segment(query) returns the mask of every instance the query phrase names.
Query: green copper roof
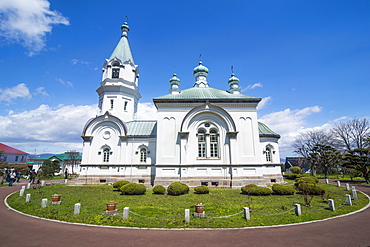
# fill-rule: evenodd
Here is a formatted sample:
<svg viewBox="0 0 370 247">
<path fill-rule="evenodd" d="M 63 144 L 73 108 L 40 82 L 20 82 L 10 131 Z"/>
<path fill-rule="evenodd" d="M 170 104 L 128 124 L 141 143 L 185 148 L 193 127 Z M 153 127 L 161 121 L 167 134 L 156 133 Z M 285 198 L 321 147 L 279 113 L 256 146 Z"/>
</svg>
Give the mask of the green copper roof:
<svg viewBox="0 0 370 247">
<path fill-rule="evenodd" d="M 202 61 L 201 63 L 200 61 L 198 66 L 194 68 L 193 74 L 195 74 L 199 72 L 203 72 L 208 73 L 208 68 L 202 65 Z"/>
<path fill-rule="evenodd" d="M 110 57 L 109 60 L 109 61 L 115 58 L 119 59 L 122 63 L 130 61 L 134 64 L 135 64 L 134 61 L 129 44 L 127 34 L 129 28 L 126 22 L 123 26 L 122 24 L 122 35 L 120 40 Z"/>
<path fill-rule="evenodd" d="M 240 81 L 237 77 L 236 78 L 234 74 L 232 74 L 230 79 L 228 81 L 229 86 L 230 84 L 235 82 L 239 82 Z"/>
<path fill-rule="evenodd" d="M 258 121 L 258 125 L 259 135 L 262 136 L 271 137 L 275 137 L 280 138 L 280 135 L 271 130 L 268 126 L 263 123 L 259 122 Z"/>
<path fill-rule="evenodd" d="M 199 87 L 194 87 L 184 90 L 183 90 L 178 94 L 169 94 L 159 97 L 154 98 L 154 100 L 191 100 L 198 99 L 207 100 L 222 99 L 227 100 L 227 99 L 231 100 L 240 99 L 253 99 L 260 102 L 260 98 L 256 97 L 254 97 L 242 94 L 232 94 L 226 91 L 210 87 L 201 88 Z"/>
<path fill-rule="evenodd" d="M 35 158 L 31 159 L 36 161 L 39 160 L 53 159 L 54 158 L 60 160 L 58 161 L 63 161 L 70 160 L 70 158 L 68 154 L 68 152 L 66 153 L 59 154 L 48 156 L 37 158 Z M 82 159 L 82 155 L 79 153 L 77 157 L 76 156 L 75 160 L 80 160 Z"/>
<path fill-rule="evenodd" d="M 180 79 L 176 77 L 177 75 L 175 74 L 177 73 L 173 74 L 173 76 L 170 80 L 170 82 L 176 81 L 176 82 L 180 83 Z"/>
<path fill-rule="evenodd" d="M 135 120 L 137 121 L 133 121 L 127 122 L 127 126 L 128 130 L 127 136 L 156 136 L 157 132 L 156 134 L 157 129 L 156 126 L 157 126 L 157 122 L 154 120 Z"/>
</svg>

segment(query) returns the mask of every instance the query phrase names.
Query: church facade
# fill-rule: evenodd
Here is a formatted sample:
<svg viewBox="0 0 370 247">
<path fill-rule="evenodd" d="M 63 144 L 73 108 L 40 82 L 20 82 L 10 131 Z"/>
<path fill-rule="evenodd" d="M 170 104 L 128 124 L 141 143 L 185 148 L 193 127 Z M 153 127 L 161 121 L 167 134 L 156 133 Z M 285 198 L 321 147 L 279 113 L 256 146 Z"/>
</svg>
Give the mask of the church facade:
<svg viewBox="0 0 370 247">
<path fill-rule="evenodd" d="M 226 85 L 229 90 L 222 90 L 211 87 L 207 80 L 209 70 L 201 62 L 193 71 L 195 81 L 192 88 L 180 90 L 180 80 L 175 73 L 170 80 L 169 94 L 154 98 L 153 101 L 157 109 L 157 120 L 136 120 L 138 102 L 141 97 L 138 84 L 139 68 L 134 61 L 128 41 L 129 26 L 125 23 L 121 26 L 122 33 L 121 38 L 110 57 L 103 65 L 102 81 L 98 89 L 100 114 L 86 123 L 82 133 L 83 147 L 80 175 L 78 179 L 78 184 L 90 184 L 114 182 L 120 180 L 126 180 L 151 186 L 158 185 L 166 186 L 175 181 L 185 183 L 192 187 L 203 185 L 211 187 L 228 187 L 239 188 L 247 184 L 267 185 L 284 182 L 281 174 L 278 141 L 280 136 L 263 123 L 258 122 L 256 109 L 261 98 L 240 94 L 239 79 L 232 74 Z"/>
</svg>

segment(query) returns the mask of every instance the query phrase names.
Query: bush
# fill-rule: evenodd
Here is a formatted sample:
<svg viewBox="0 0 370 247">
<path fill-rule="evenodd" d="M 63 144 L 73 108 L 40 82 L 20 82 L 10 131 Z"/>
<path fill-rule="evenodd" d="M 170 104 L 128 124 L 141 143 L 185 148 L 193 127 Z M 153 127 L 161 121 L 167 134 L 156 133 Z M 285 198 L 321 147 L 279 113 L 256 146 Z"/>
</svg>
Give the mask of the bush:
<svg viewBox="0 0 370 247">
<path fill-rule="evenodd" d="M 153 190 L 153 194 L 165 194 L 166 190 L 167 189 L 163 186 L 161 185 L 157 185 L 155 186 L 154 186 Z"/>
<path fill-rule="evenodd" d="M 295 189 L 294 188 L 290 186 L 286 186 L 278 184 L 274 184 L 272 187 L 272 189 L 275 194 L 282 195 L 293 195 L 295 193 Z"/>
<path fill-rule="evenodd" d="M 120 189 L 122 193 L 122 194 L 127 195 L 141 195 L 145 194 L 146 190 L 146 189 L 145 185 L 141 184 L 132 183 L 128 183 L 128 184 L 122 186 Z"/>
<path fill-rule="evenodd" d="M 115 188 L 119 190 L 121 187 L 131 182 L 123 180 L 122 180 L 121 181 L 117 181 L 114 183 L 113 184 L 113 188 Z"/>
<path fill-rule="evenodd" d="M 294 174 L 300 174 L 301 172 L 301 168 L 297 166 L 293 166 L 288 169 Z"/>
<path fill-rule="evenodd" d="M 209 194 L 210 191 L 208 187 L 204 185 L 200 186 L 194 188 L 195 192 L 195 194 Z"/>
<path fill-rule="evenodd" d="M 174 182 L 168 186 L 167 191 L 168 195 L 178 195 L 187 194 L 189 191 L 189 187 L 185 184 L 178 182 Z"/>
<path fill-rule="evenodd" d="M 297 177 L 295 184 L 296 188 L 300 183 L 310 183 L 314 184 L 318 183 L 318 179 L 316 177 L 308 176 L 303 176 L 298 178 Z"/>
<path fill-rule="evenodd" d="M 325 189 L 321 187 L 321 186 L 316 183 L 311 183 L 301 182 L 303 183 L 299 183 L 297 187 L 296 187 L 298 191 L 305 195 L 324 195 L 326 191 L 325 190 Z"/>
<path fill-rule="evenodd" d="M 260 196 L 263 195 L 270 195 L 272 194 L 272 190 L 269 188 L 264 187 L 260 187 L 256 185 L 252 184 L 248 185 L 247 185 L 241 188 L 243 194 L 254 195 Z"/>
</svg>

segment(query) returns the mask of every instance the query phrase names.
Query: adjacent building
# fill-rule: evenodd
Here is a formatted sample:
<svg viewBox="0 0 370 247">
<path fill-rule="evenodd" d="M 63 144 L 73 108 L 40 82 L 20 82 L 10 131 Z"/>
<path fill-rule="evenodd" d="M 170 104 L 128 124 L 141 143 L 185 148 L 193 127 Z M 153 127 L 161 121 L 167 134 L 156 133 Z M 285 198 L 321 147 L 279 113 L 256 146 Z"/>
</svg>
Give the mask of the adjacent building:
<svg viewBox="0 0 370 247">
<path fill-rule="evenodd" d="M 2 143 L 0 143 L 0 151 L 0 162 L 5 162 L 13 164 L 20 163 L 18 164 L 22 164 L 26 163 L 27 159 L 28 153 L 22 151 L 4 144 Z"/>
</svg>

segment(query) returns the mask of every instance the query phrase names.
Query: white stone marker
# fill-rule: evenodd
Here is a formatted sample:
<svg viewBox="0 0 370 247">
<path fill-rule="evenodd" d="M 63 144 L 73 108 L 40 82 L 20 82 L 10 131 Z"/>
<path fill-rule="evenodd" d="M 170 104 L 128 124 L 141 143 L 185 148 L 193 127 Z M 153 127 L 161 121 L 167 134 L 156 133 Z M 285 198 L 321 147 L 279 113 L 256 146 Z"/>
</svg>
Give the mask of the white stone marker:
<svg viewBox="0 0 370 247">
<path fill-rule="evenodd" d="M 28 183 L 27 185 L 27 189 L 30 189 L 31 185 L 31 183 Z"/>
<path fill-rule="evenodd" d="M 44 198 L 46 199 L 42 199 L 41 206 L 43 208 L 45 208 L 47 205 L 48 199 Z"/>
<path fill-rule="evenodd" d="M 295 209 L 295 213 L 297 216 L 301 216 L 301 205 L 299 204 L 294 204 Z"/>
<path fill-rule="evenodd" d="M 31 194 L 26 194 L 26 202 L 30 202 Z"/>
<path fill-rule="evenodd" d="M 123 218 L 125 220 L 127 220 L 129 217 L 129 207 L 124 207 Z"/>
<path fill-rule="evenodd" d="M 68 183 L 68 179 L 65 179 L 64 182 L 65 185 L 69 184 Z"/>
<path fill-rule="evenodd" d="M 341 185 L 340 181 L 337 181 L 337 187 L 340 187 Z"/>
<path fill-rule="evenodd" d="M 21 190 L 25 190 L 26 188 L 26 186 L 22 186 Z"/>
<path fill-rule="evenodd" d="M 190 221 L 190 209 L 185 209 L 185 223 L 189 223 Z"/>
<path fill-rule="evenodd" d="M 249 221 L 250 219 L 250 209 L 247 207 L 243 207 L 244 211 L 244 218 Z"/>
<path fill-rule="evenodd" d="M 45 186 L 45 181 L 41 181 L 41 186 Z"/>
<path fill-rule="evenodd" d="M 349 191 L 350 190 L 350 186 L 349 183 L 346 183 L 346 190 Z"/>
<path fill-rule="evenodd" d="M 22 197 L 23 197 L 24 193 L 24 191 L 26 190 L 22 189 L 21 188 L 19 196 Z"/>
<path fill-rule="evenodd" d="M 351 197 L 349 194 L 346 194 L 346 203 L 348 206 L 352 206 L 352 202 Z"/>
<path fill-rule="evenodd" d="M 327 178 L 326 180 L 326 184 L 329 184 L 329 180 Z"/>
<path fill-rule="evenodd" d="M 334 200 L 332 199 L 328 199 L 328 201 L 329 207 L 331 211 L 335 211 L 335 207 Z"/>
<path fill-rule="evenodd" d="M 76 203 L 74 206 L 74 215 L 76 215 L 80 214 L 81 203 Z"/>
<path fill-rule="evenodd" d="M 354 186 L 352 189 L 353 199 L 355 200 L 359 199 L 358 198 L 357 192 Z"/>
</svg>

